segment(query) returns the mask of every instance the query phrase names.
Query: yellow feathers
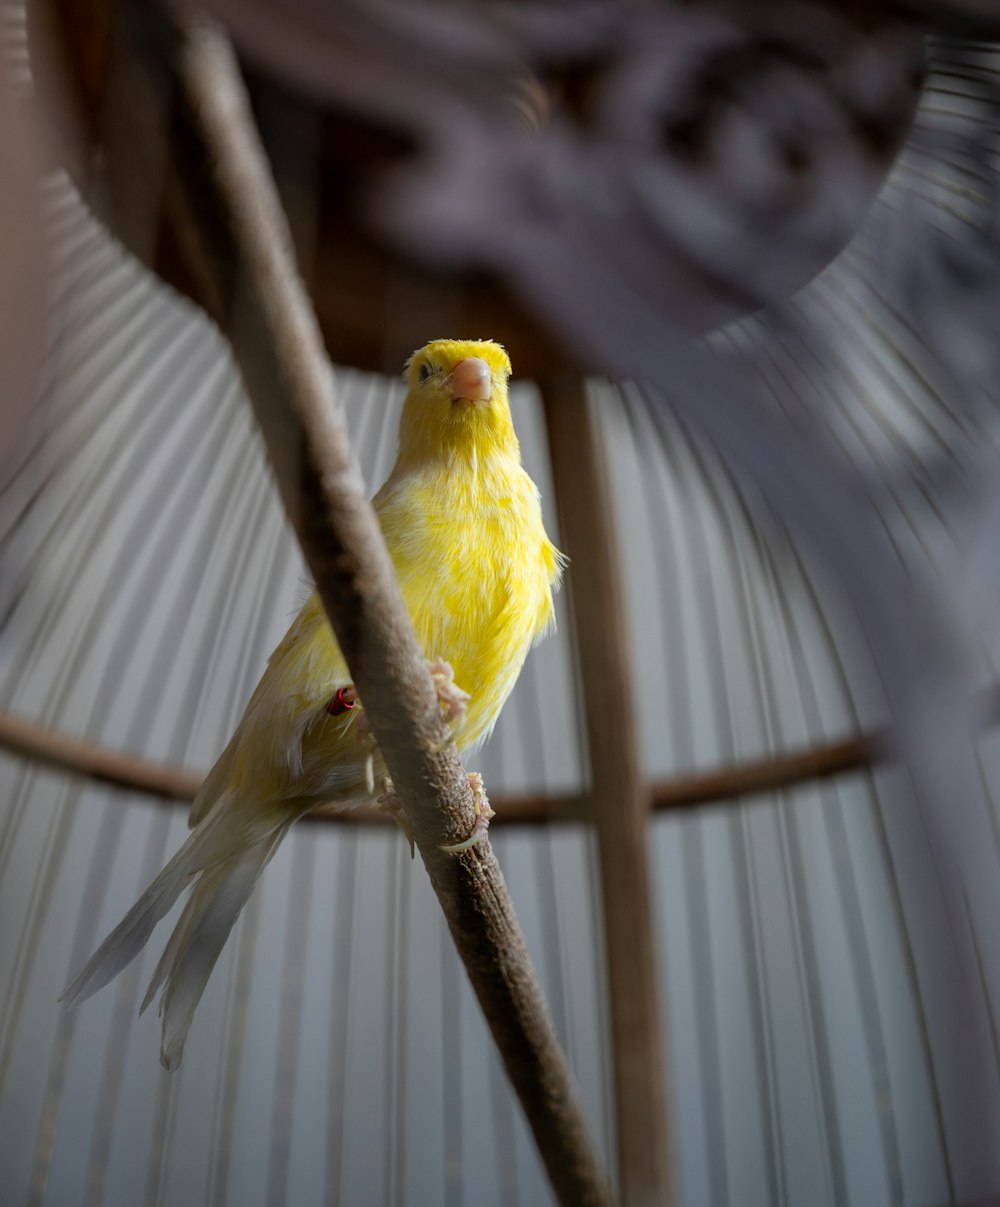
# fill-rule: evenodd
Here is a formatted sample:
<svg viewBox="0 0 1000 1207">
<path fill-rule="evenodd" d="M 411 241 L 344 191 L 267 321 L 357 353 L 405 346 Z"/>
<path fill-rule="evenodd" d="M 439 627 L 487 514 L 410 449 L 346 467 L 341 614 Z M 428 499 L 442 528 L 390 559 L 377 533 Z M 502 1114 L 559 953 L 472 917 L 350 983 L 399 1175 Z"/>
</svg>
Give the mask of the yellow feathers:
<svg viewBox="0 0 1000 1207">
<path fill-rule="evenodd" d="M 466 715 L 453 732 L 460 751 L 474 745 L 489 732 L 520 671 L 529 648 L 552 621 L 552 590 L 560 572 L 560 557 L 544 533 L 537 489 L 523 469 L 506 395 L 510 364 L 503 347 L 492 342 L 439 340 L 416 352 L 407 365 L 409 388 L 400 423 L 400 445 L 395 467 L 373 502 L 420 645 L 429 659 L 441 658 L 451 663 L 457 685 L 471 696 Z M 260 785 L 268 797 L 304 806 L 365 795 L 365 768 L 371 745 L 358 731 L 357 711 L 332 718 L 323 709 L 337 690 L 350 684 L 349 672 L 314 591 L 274 654 L 234 737 L 224 777 L 231 786 Z M 193 824 L 208 812 L 218 785 L 215 771 L 192 808 Z"/>
<path fill-rule="evenodd" d="M 552 619 L 552 591 L 560 572 L 560 557 L 545 535 L 537 489 L 523 469 L 506 395 L 510 364 L 504 349 L 494 342 L 438 340 L 417 351 L 407 365 L 408 392 L 400 422 L 400 446 L 394 469 L 373 502 L 420 645 L 429 659 L 440 658 L 451 663 L 457 685 L 471 696 L 465 717 L 453 731 L 460 751 L 474 745 L 489 732 L 519 673 L 531 644 L 544 633 Z M 206 815 L 220 791 L 255 786 L 243 799 L 256 809 L 260 795 L 296 808 L 365 796 L 370 743 L 357 729 L 357 711 L 331 718 L 324 706 L 351 677 L 314 591 L 272 657 L 233 739 L 191 808 L 192 825 Z"/>
<path fill-rule="evenodd" d="M 471 698 L 452 730 L 459 749 L 471 748 L 490 732 L 532 645 L 550 625 L 562 560 L 544 532 L 538 491 L 522 467 L 506 394 L 511 365 L 503 348 L 492 341 L 434 340 L 414 354 L 406 366 L 408 391 L 401 418 L 398 460 L 373 503 L 420 643 L 427 657 L 450 662 L 456 682 Z M 194 881 L 194 889 L 152 980 L 147 1002 L 162 985 L 163 1061 L 170 1068 L 179 1062 L 193 1010 L 234 921 L 291 822 L 316 804 L 356 801 L 367 794 L 373 748 L 359 707 L 340 713 L 328 706 L 337 692 L 349 687 L 351 675 L 314 592 L 273 654 L 230 743 L 206 779 L 191 809 L 192 835 L 65 992 L 65 997 L 80 1001 L 113 977 L 141 950 L 155 925 Z"/>
<path fill-rule="evenodd" d="M 552 590 L 560 575 L 561 559 L 544 532 L 537 488 L 522 468 L 506 394 L 510 364 L 503 347 L 490 341 L 434 341 L 414 355 L 408 366 L 409 390 L 400 425 L 400 450 L 395 468 L 373 501 L 420 644 L 429 658 L 440 657 L 451 663 L 457 684 L 472 696 L 465 717 L 454 733 L 460 750 L 474 744 L 489 732 L 519 673 L 531 644 L 545 632 L 553 616 Z M 468 401 L 455 388 L 455 366 L 479 360 L 489 368 L 489 399 Z"/>
<path fill-rule="evenodd" d="M 502 346 L 491 341 L 435 340 L 413 354 L 406 366 L 408 392 L 400 422 L 399 453 L 390 481 L 411 467 L 430 460 L 449 468 L 457 462 L 486 455 L 506 456 L 520 466 L 519 450 L 507 402 L 507 381 L 511 372 L 510 362 Z M 480 361 L 489 371 L 490 402 L 485 406 L 457 405 L 452 389 L 451 372 L 465 360 Z"/>
</svg>

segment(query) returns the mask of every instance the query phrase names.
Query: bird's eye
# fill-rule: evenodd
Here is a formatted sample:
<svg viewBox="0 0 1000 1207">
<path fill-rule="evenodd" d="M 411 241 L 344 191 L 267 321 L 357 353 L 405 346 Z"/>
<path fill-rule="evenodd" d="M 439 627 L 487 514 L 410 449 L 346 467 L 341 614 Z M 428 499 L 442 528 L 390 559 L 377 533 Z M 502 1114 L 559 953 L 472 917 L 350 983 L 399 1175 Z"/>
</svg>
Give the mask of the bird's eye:
<svg viewBox="0 0 1000 1207">
<path fill-rule="evenodd" d="M 420 365 L 418 372 L 418 380 L 422 383 L 427 381 L 430 376 L 432 371 L 430 365 L 426 363 Z"/>
</svg>

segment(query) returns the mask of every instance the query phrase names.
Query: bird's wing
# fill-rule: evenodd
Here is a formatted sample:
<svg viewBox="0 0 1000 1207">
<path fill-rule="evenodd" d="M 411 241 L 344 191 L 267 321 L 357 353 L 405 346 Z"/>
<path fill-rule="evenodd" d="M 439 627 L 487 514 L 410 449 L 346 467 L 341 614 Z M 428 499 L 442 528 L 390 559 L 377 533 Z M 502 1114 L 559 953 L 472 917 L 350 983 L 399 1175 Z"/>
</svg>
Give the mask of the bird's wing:
<svg viewBox="0 0 1000 1207">
<path fill-rule="evenodd" d="M 222 793 L 232 786 L 245 783 L 248 793 L 258 800 L 278 800 L 309 794 L 317 785 L 303 783 L 303 743 L 309 732 L 324 725 L 324 789 L 334 791 L 356 781 L 365 755 L 356 739 L 350 740 L 354 717 L 330 718 L 323 709 L 336 691 L 350 682 L 349 671 L 314 591 L 271 656 L 268 665 L 247 706 L 234 735 L 205 780 L 189 811 L 189 826 L 197 825 Z"/>
<path fill-rule="evenodd" d="M 555 627 L 555 613 L 552 592 L 558 590 L 564 568 L 568 560 L 563 554 L 559 552 L 543 533 L 541 551 L 541 558 L 546 580 L 546 589 L 542 592 L 540 605 L 537 611 L 532 636 L 532 644 L 536 644 Z"/>
</svg>

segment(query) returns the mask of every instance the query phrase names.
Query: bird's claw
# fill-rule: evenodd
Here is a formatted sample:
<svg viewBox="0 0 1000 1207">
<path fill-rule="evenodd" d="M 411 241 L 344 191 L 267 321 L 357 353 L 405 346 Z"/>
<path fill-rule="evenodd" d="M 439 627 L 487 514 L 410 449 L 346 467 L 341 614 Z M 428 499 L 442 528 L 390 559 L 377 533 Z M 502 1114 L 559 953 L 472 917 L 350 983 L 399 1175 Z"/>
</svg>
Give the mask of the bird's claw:
<svg viewBox="0 0 1000 1207">
<path fill-rule="evenodd" d="M 354 732 L 357 737 L 370 745 L 364 761 L 365 786 L 369 796 L 374 795 L 374 741 L 369 720 L 353 684 L 349 684 L 336 691 L 323 708 L 326 713 L 336 718 L 354 710 Z M 447 661 L 436 659 L 427 663 L 441 707 L 442 718 L 449 727 L 464 717 L 470 696 L 455 683 L 453 668 Z M 382 802 L 389 798 L 396 799 L 391 786 L 379 799 L 379 806 L 392 814 L 406 835 L 413 855 L 413 837 L 408 825 L 402 821 L 398 803 L 393 807 Z"/>
<path fill-rule="evenodd" d="M 427 662 L 442 711 L 443 720 L 450 725 L 464 717 L 470 696 L 455 683 L 453 669 L 450 663 L 441 659 Z"/>
<path fill-rule="evenodd" d="M 441 708 L 443 720 L 450 726 L 464 717 L 470 695 L 455 683 L 453 667 L 442 658 L 427 662 Z M 336 691 L 324 707 L 326 713 L 335 717 L 356 710 L 355 731 L 359 737 L 371 736 L 370 725 L 354 684 L 349 684 Z"/>
<path fill-rule="evenodd" d="M 487 833 L 490 821 L 495 815 L 488 799 L 482 777 L 477 771 L 467 775 L 472 793 L 475 813 L 475 821 L 472 833 L 466 840 L 456 844 L 442 845 L 440 849 L 448 854 L 460 854 L 478 844 Z M 415 858 L 415 842 L 413 833 L 390 779 L 386 777 L 383 782 L 383 789 L 377 800 L 377 807 L 390 815 L 406 837 L 410 849 L 411 859 Z"/>
<path fill-rule="evenodd" d="M 482 777 L 477 771 L 468 774 L 469 784 L 472 791 L 475 814 L 475 822 L 471 835 L 461 843 L 442 845 L 439 849 L 450 854 L 460 854 L 478 844 L 487 834 L 490 821 L 495 815 L 488 799 Z"/>
</svg>

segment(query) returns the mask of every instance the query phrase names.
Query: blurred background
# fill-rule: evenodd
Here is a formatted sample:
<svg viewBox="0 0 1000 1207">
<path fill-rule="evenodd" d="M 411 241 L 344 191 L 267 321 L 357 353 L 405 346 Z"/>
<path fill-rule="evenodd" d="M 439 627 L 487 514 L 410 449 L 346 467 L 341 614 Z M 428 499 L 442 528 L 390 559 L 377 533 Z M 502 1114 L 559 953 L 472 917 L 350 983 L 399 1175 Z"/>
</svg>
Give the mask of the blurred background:
<svg viewBox="0 0 1000 1207">
<path fill-rule="evenodd" d="M 856 16 L 817 4 L 636 6 L 405 6 L 260 3 L 214 7 L 233 35 L 328 345 L 359 461 L 372 492 L 393 463 L 405 355 L 434 336 L 499 337 L 512 353 L 514 420 L 556 544 L 563 539 L 545 401 L 572 380 L 605 470 L 634 754 L 643 784 L 649 927 L 662 1046 L 673 1202 L 686 1205 L 913 1205 L 986 1202 L 1000 1191 L 995 1139 L 1000 1107 L 997 619 L 1000 422 L 996 409 L 999 24 L 974 4 L 896 5 Z M 136 4 L 7 2 L 0 95 L 0 1188 L 3 1204 L 547 1204 L 552 1194 L 422 869 L 391 826 L 303 821 L 270 865 L 210 981 L 178 1073 L 160 1069 L 158 1019 L 136 1013 L 159 946 L 73 1014 L 56 1002 L 69 974 L 116 922 L 187 832 L 183 785 L 213 763 L 303 593 L 304 564 L 266 467 L 262 444 L 190 245 L 206 232 L 177 199 L 186 164 L 164 24 Z M 622 1184 L 609 967 L 599 825 L 583 806 L 601 750 L 582 703 L 587 649 L 571 565 L 555 635 L 534 651 L 490 743 L 474 757 L 500 815 L 490 831 L 603 1160 Z M 107 785 L 37 758 L 54 734 L 167 768 L 181 787 L 154 794 Z"/>
</svg>

